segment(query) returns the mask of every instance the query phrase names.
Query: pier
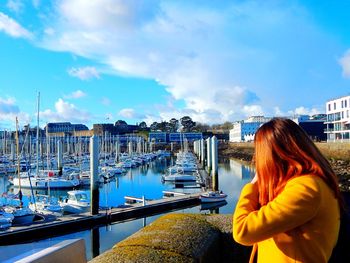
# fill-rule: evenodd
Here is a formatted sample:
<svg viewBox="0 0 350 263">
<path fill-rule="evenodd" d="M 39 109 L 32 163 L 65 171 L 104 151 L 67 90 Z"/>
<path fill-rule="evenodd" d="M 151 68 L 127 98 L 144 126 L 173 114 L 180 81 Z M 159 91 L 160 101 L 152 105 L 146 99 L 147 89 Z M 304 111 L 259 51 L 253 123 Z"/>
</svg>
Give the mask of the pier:
<svg viewBox="0 0 350 263">
<path fill-rule="evenodd" d="M 207 190 L 212 188 L 212 180 L 210 174 L 210 170 L 207 169 L 206 163 L 208 163 L 204 149 L 205 145 L 203 141 L 196 145 L 200 151 L 200 156 L 197 155 L 198 178 L 196 186 L 186 186 L 183 183 L 183 188 L 197 188 L 202 189 L 196 193 L 184 193 L 168 190 L 163 192 L 163 198 L 159 199 L 146 199 L 146 197 L 124 196 L 125 204 L 114 207 L 99 207 L 99 190 L 97 182 L 98 174 L 97 170 L 99 157 L 98 156 L 98 140 L 93 136 L 90 140 L 90 165 L 91 181 L 90 185 L 91 195 L 91 207 L 90 212 L 66 215 L 56 218 L 52 216 L 47 220 L 38 221 L 30 225 L 20 226 L 13 226 L 6 230 L 0 232 L 0 246 L 16 244 L 53 237 L 84 230 L 95 230 L 102 226 L 116 223 L 148 217 L 154 215 L 168 213 L 168 212 L 200 205 L 200 195 Z M 211 157 L 211 148 L 207 155 Z M 175 189 L 177 184 L 181 184 L 181 182 L 175 182 Z M 215 163 L 211 163 L 215 169 Z"/>
<path fill-rule="evenodd" d="M 82 230 L 90 229 L 94 227 L 128 220 L 141 218 L 187 207 L 195 206 L 200 204 L 199 193 L 194 194 L 178 195 L 162 199 L 147 201 L 146 206 L 141 203 L 136 203 L 132 205 L 123 206 L 109 209 L 104 212 L 101 209 L 97 215 L 91 215 L 90 213 L 74 214 L 60 217 L 54 221 L 34 224 L 29 226 L 14 226 L 0 233 L 0 245 L 9 245 L 29 241 L 51 237 L 57 233 L 56 235 L 60 235 L 77 231 Z"/>
</svg>

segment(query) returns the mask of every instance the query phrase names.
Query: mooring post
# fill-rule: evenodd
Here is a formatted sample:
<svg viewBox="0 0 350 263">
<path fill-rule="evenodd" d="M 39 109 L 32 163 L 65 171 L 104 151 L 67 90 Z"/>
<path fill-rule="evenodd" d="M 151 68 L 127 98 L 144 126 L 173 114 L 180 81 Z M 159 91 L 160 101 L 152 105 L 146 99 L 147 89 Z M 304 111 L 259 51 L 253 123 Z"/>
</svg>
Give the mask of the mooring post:
<svg viewBox="0 0 350 263">
<path fill-rule="evenodd" d="M 11 143 L 11 161 L 14 162 L 15 158 L 15 144 L 13 143 Z"/>
<path fill-rule="evenodd" d="M 117 164 L 119 161 L 120 146 L 118 141 L 116 142 L 115 143 L 115 155 L 116 153 L 115 160 Z"/>
<path fill-rule="evenodd" d="M 146 204 L 145 197 L 143 194 L 142 199 L 142 203 L 144 207 Z"/>
<path fill-rule="evenodd" d="M 133 152 L 133 145 L 131 141 L 128 143 L 128 150 L 129 156 L 131 156 Z"/>
<path fill-rule="evenodd" d="M 58 167 L 57 167 L 59 171 L 59 175 L 62 175 L 63 163 L 63 155 L 62 144 L 61 140 L 58 140 L 57 143 L 57 159 Z"/>
<path fill-rule="evenodd" d="M 218 144 L 216 136 L 214 136 L 211 138 L 212 148 L 212 186 L 214 191 L 218 191 L 219 187 L 218 178 Z"/>
<path fill-rule="evenodd" d="M 207 138 L 206 140 L 207 148 L 207 169 L 209 173 L 210 173 L 212 166 L 212 151 L 211 138 Z"/>
<path fill-rule="evenodd" d="M 202 139 L 200 140 L 201 148 L 201 162 L 203 166 L 204 169 L 205 161 L 205 148 L 204 139 Z"/>
<path fill-rule="evenodd" d="M 91 248 L 92 256 L 93 258 L 98 256 L 99 254 L 100 256 L 100 236 L 99 227 L 95 227 L 91 229 Z"/>
<path fill-rule="evenodd" d="M 200 163 L 201 161 L 201 160 L 202 148 L 201 150 L 202 146 L 200 140 L 198 142 L 198 158 Z"/>
<path fill-rule="evenodd" d="M 99 146 L 98 139 L 95 135 L 90 138 L 90 169 L 91 177 L 90 181 L 91 197 L 91 214 L 94 215 L 98 214 L 99 210 L 99 191 L 98 182 L 99 176 L 98 172 L 99 158 Z"/>
</svg>

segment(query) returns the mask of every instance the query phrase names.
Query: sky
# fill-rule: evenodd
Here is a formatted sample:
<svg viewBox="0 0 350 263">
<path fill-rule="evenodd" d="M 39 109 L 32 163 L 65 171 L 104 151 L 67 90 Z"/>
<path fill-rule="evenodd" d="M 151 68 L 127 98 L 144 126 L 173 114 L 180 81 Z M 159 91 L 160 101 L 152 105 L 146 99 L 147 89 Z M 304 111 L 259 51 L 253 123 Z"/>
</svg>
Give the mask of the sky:
<svg viewBox="0 0 350 263">
<path fill-rule="evenodd" d="M 325 101 L 350 94 L 350 1 L 302 0 L 281 1 L 205 0 L 88 0 L 0 0 L 0 129 L 14 129 L 16 115 L 21 126 L 28 123 L 35 127 L 38 109 L 38 95 L 40 91 L 39 112 L 41 127 L 50 122 L 69 121 L 73 123 L 82 123 L 91 128 L 93 123 L 113 123 L 121 118 L 130 124 L 176 119 L 187 115 L 197 122 L 212 124 L 241 120 L 253 115 L 278 116 L 325 113 Z"/>
</svg>

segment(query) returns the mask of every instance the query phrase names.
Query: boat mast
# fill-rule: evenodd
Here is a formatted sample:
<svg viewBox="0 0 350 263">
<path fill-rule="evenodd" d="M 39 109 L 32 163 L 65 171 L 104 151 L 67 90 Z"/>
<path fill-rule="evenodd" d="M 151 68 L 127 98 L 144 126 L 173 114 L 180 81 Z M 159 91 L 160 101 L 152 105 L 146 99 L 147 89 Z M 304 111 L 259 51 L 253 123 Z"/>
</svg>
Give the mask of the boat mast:
<svg viewBox="0 0 350 263">
<path fill-rule="evenodd" d="M 37 103 L 37 123 L 36 138 L 37 136 L 36 145 L 36 177 L 38 176 L 39 172 L 39 113 L 40 107 L 39 109 L 40 99 L 40 92 L 38 92 Z"/>
<path fill-rule="evenodd" d="M 50 152 L 49 149 L 50 151 L 50 146 L 48 130 L 48 123 L 46 123 L 46 136 L 47 152 L 47 164 L 48 176 L 47 181 L 48 179 L 47 183 L 48 189 L 48 198 L 50 202 L 50 171 L 49 171 L 51 167 L 49 165 L 50 160 L 49 156 Z"/>
<path fill-rule="evenodd" d="M 17 170 L 18 174 L 19 188 L 19 193 L 18 193 L 20 201 L 20 206 L 21 208 L 23 204 L 22 202 L 22 198 L 21 183 L 20 168 L 20 164 L 19 147 L 19 143 L 18 126 L 18 119 L 16 115 L 16 143 L 17 161 Z"/>
</svg>

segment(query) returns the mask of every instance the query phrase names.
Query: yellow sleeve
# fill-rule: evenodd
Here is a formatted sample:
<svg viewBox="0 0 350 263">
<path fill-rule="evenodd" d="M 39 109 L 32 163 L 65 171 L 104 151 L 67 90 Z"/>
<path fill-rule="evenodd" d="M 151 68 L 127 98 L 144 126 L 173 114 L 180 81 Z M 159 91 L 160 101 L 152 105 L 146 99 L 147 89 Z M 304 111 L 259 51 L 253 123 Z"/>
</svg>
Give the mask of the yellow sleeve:
<svg viewBox="0 0 350 263">
<path fill-rule="evenodd" d="M 237 204 L 233 219 L 233 235 L 236 242 L 245 245 L 251 245 L 260 241 L 270 238 L 279 233 L 283 233 L 292 229 L 305 223 L 315 215 L 320 205 L 320 189 L 316 179 L 311 176 L 301 176 L 291 180 L 286 184 L 285 188 L 275 199 L 259 209 L 258 208 L 258 193 L 257 186 L 248 183 L 242 190 L 240 198 Z"/>
</svg>

